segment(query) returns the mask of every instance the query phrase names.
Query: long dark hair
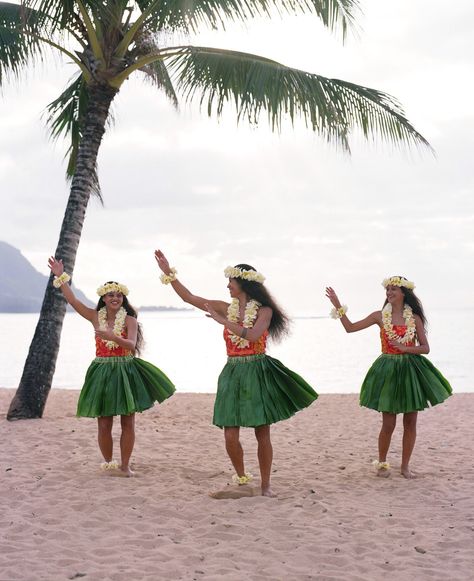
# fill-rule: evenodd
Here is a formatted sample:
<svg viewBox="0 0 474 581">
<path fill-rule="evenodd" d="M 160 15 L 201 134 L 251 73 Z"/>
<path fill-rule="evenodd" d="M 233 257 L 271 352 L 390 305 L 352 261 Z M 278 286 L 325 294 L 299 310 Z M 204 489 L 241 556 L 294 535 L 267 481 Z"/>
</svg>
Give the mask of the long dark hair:
<svg viewBox="0 0 474 581">
<path fill-rule="evenodd" d="M 135 352 L 139 356 L 144 345 L 144 340 L 143 335 L 142 328 L 141 324 L 137 322 L 137 339 L 135 347 Z M 122 294 L 123 298 L 123 302 L 122 305 L 128 315 L 133 317 L 133 318 L 137 319 L 138 315 L 137 311 L 134 308 L 129 302 L 126 296 Z M 102 296 L 100 298 L 96 307 L 97 311 L 106 306 Z M 114 281 L 109 281 L 103 284 L 119 284 Z"/>
<path fill-rule="evenodd" d="M 270 337 L 276 341 L 280 341 L 289 331 L 290 321 L 287 315 L 276 302 L 263 284 L 255 281 L 250 281 L 240 278 L 235 278 L 241 289 L 252 299 L 257 301 L 263 306 L 269 306 L 272 310 L 272 318 L 268 329 Z M 256 271 L 255 268 L 247 264 L 238 264 L 234 267 L 244 270 L 249 270 Z"/>
<path fill-rule="evenodd" d="M 414 291 L 403 286 L 400 286 L 401 289 L 404 296 L 404 303 L 408 304 L 411 307 L 414 314 L 419 316 L 422 322 L 424 329 L 426 330 L 428 326 L 427 318 L 426 318 L 422 304 L 419 298 L 415 295 Z M 385 307 L 388 302 L 387 298 L 384 303 L 383 307 Z M 398 278 L 407 280 L 405 277 L 399 276 Z"/>
</svg>

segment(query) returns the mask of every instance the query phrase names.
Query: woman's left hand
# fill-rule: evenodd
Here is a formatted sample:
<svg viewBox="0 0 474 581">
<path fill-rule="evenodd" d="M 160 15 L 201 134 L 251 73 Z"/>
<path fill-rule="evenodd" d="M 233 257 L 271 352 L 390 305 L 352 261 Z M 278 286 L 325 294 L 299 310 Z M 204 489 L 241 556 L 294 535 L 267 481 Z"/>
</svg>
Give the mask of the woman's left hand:
<svg viewBox="0 0 474 581">
<path fill-rule="evenodd" d="M 206 314 L 206 316 L 212 318 L 217 322 L 220 324 L 225 324 L 226 319 L 220 315 L 217 311 L 212 308 L 209 303 L 205 303 L 205 305 L 204 305 L 206 309 L 208 314 Z"/>
<path fill-rule="evenodd" d="M 109 340 L 114 340 L 115 336 L 113 332 L 109 329 L 105 330 L 99 328 L 95 328 L 95 336 L 100 338 L 101 339 L 106 341 Z"/>
<path fill-rule="evenodd" d="M 389 342 L 390 347 L 398 349 L 401 352 L 405 353 L 408 351 L 407 346 L 397 341 L 391 340 Z"/>
</svg>

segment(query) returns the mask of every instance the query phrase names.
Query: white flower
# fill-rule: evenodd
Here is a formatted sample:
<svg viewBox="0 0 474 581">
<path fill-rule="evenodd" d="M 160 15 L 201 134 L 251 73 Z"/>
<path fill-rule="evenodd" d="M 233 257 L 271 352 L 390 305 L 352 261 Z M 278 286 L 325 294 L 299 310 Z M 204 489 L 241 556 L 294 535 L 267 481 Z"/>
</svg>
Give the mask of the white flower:
<svg viewBox="0 0 474 581">
<path fill-rule="evenodd" d="M 55 277 L 53 281 L 53 286 L 56 288 L 60 288 L 63 284 L 68 283 L 71 278 L 69 274 L 65 272 L 64 272 L 59 276 Z"/>
<path fill-rule="evenodd" d="M 117 336 L 117 337 L 121 337 L 125 327 L 125 323 L 127 314 L 124 308 L 122 306 L 118 311 L 115 317 L 113 329 L 113 334 Z M 102 307 L 98 313 L 99 329 L 104 330 L 104 331 L 108 329 L 107 318 L 107 311 L 106 307 Z M 114 341 L 107 340 L 103 342 L 105 342 L 106 346 L 110 349 L 115 349 L 120 346 Z"/>
<path fill-rule="evenodd" d="M 383 280 L 382 285 L 385 289 L 389 286 L 395 286 L 404 287 L 410 290 L 412 290 L 415 288 L 415 284 L 412 282 L 402 277 L 395 276 L 393 277 L 387 278 Z"/>
<path fill-rule="evenodd" d="M 160 277 L 161 282 L 166 285 L 176 280 L 177 278 L 177 271 L 174 267 L 170 269 L 170 274 L 167 275 L 163 273 Z"/>
<path fill-rule="evenodd" d="M 260 303 L 254 300 L 250 300 L 246 305 L 243 322 L 243 328 L 249 328 L 253 327 L 254 322 L 257 317 L 258 309 L 261 305 Z M 234 298 L 228 308 L 227 313 L 227 319 L 232 322 L 238 323 L 239 321 L 240 307 L 238 299 Z M 244 348 L 250 345 L 249 341 L 230 332 L 229 335 L 230 341 L 239 348 Z"/>
<path fill-rule="evenodd" d="M 124 285 L 119 283 L 111 282 L 112 283 L 107 283 L 103 285 L 97 289 L 97 294 L 101 297 L 110 292 L 118 292 L 126 296 L 129 294 L 129 289 Z"/>
<path fill-rule="evenodd" d="M 242 278 L 240 279 L 261 283 L 265 282 L 265 277 L 260 273 L 256 271 L 252 270 L 246 270 L 235 267 L 229 266 L 224 270 L 225 277 L 228 278 Z"/>
<path fill-rule="evenodd" d="M 347 305 L 343 305 L 337 309 L 334 307 L 331 309 L 330 314 L 331 318 L 335 319 L 339 319 L 343 317 L 346 313 L 348 309 Z"/>
<path fill-rule="evenodd" d="M 405 345 L 414 341 L 416 329 L 416 324 L 412 310 L 409 305 L 405 304 L 402 315 L 405 321 L 406 327 L 405 335 L 401 336 L 394 332 L 392 322 L 392 305 L 388 302 L 382 311 L 382 320 L 384 329 L 388 338 L 393 341 L 397 341 Z"/>
</svg>

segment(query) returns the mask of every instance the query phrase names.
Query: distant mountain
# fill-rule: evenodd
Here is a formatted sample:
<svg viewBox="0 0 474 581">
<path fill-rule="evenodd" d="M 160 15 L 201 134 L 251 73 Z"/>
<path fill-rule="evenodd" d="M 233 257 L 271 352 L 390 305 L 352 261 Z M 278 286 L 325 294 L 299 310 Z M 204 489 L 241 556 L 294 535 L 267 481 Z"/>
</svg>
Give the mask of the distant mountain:
<svg viewBox="0 0 474 581">
<path fill-rule="evenodd" d="M 0 312 L 24 313 L 29 312 L 39 312 L 41 307 L 44 293 L 49 277 L 37 271 L 21 253 L 18 249 L 5 242 L 0 241 Z M 73 286 L 76 296 L 89 307 L 94 305 L 83 293 Z"/>
</svg>

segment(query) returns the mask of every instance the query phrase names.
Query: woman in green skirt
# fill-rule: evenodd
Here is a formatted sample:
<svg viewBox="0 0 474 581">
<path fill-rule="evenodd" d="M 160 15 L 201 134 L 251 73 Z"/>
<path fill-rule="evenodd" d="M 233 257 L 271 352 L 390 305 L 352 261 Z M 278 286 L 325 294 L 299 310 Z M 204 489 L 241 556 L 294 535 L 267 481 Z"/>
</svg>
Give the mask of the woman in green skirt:
<svg viewBox="0 0 474 581">
<path fill-rule="evenodd" d="M 206 299 L 192 294 L 177 278 L 175 269 L 171 268 L 168 261 L 162 252 L 157 249 L 155 256 L 159 267 L 163 272 L 161 279 L 164 284 L 170 284 L 182 300 L 202 310 L 224 327 L 224 337 L 227 349 L 228 361 L 220 375 L 214 409 L 213 424 L 224 429 L 226 449 L 236 473 L 233 479 L 237 484 L 245 484 L 251 480 L 251 475 L 245 472 L 243 450 L 239 439 L 241 426 L 254 428 L 258 446 L 258 456 L 261 478 L 261 490 L 263 496 L 274 496 L 270 486 L 270 478 L 273 454 L 270 436 L 270 424 L 286 419 L 308 406 L 319 396 L 298 374 L 286 368 L 281 362 L 265 354 L 267 336 L 279 340 L 288 331 L 288 319 L 275 302 L 263 284 L 264 277 L 247 263 L 225 269 L 231 302 Z"/>
<path fill-rule="evenodd" d="M 382 412 L 382 425 L 378 441 L 379 459 L 373 462 L 378 476 L 387 477 L 390 473 L 390 466 L 386 459 L 395 425 L 397 414 L 403 413 L 404 433 L 403 431 L 401 473 L 406 479 L 415 477 L 408 466 L 415 445 L 417 417 L 418 411 L 443 402 L 452 392 L 450 384 L 423 354 L 428 354 L 430 350 L 425 330 L 427 322 L 421 302 L 414 293 L 415 284 L 400 276 L 393 276 L 384 280 L 382 284 L 386 290 L 386 297 L 382 310 L 374 312 L 364 319 L 353 323 L 346 316 L 347 306 L 342 306 L 334 290 L 330 287 L 326 287 L 326 295 L 334 306 L 331 312 L 332 318 L 339 319 L 348 333 L 359 331 L 374 325 L 379 325 L 382 348 L 382 353 L 370 368 L 363 382 L 360 395 L 360 405 Z"/>
<path fill-rule="evenodd" d="M 102 469 L 109 470 L 119 468 L 119 464 L 113 460 L 113 448 L 112 429 L 114 416 L 120 415 L 122 431 L 120 441 L 121 459 L 120 474 L 131 477 L 133 473 L 130 467 L 130 460 L 135 440 L 135 412 L 141 412 L 153 406 L 156 401 L 161 402 L 172 395 L 176 389 L 163 372 L 151 364 L 134 356 L 139 353 L 142 342 L 141 328 L 137 321 L 137 314 L 127 299 L 128 291 L 127 286 L 114 282 L 107 282 L 96 291 L 100 297 L 96 309 L 88 307 L 77 299 L 68 283 L 71 277 L 64 271 L 62 261 L 51 257 L 48 264 L 55 277 L 53 285 L 61 290 L 68 303 L 83 317 L 92 323 L 95 329 L 96 349 L 96 357 L 88 368 L 77 406 L 77 416 L 98 418 L 98 444 L 105 461 L 101 465 Z"/>
</svg>

